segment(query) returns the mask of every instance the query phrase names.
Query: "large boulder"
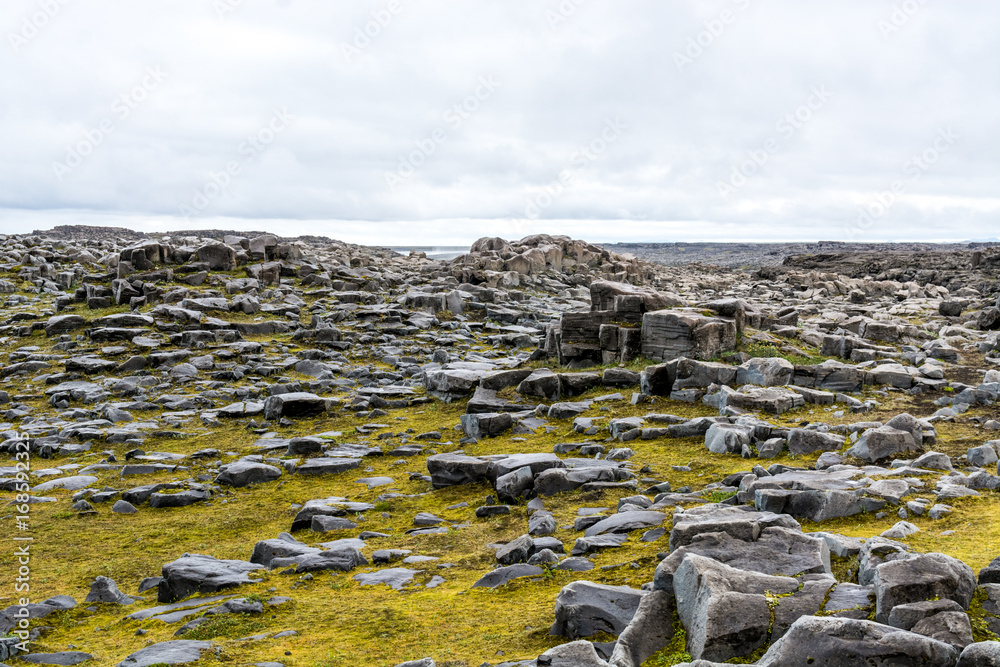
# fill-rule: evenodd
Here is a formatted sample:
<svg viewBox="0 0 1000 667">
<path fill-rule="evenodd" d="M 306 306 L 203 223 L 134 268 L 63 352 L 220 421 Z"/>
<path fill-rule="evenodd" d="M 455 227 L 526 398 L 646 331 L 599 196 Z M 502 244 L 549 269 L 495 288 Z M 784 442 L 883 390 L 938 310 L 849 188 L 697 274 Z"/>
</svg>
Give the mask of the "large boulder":
<svg viewBox="0 0 1000 667">
<path fill-rule="evenodd" d="M 219 484 L 238 488 L 276 480 L 281 476 L 281 470 L 273 466 L 261 463 L 241 460 L 222 466 L 215 482 Z"/>
<path fill-rule="evenodd" d="M 456 485 L 471 484 L 487 480 L 489 462 L 483 459 L 459 454 L 438 454 L 427 458 L 427 467 L 431 477 L 434 488 L 442 488 Z"/>
<path fill-rule="evenodd" d="M 703 509 L 696 508 L 674 515 L 672 528 L 669 539 L 669 547 L 670 551 L 692 543 L 698 535 L 705 533 L 723 532 L 737 539 L 748 542 L 758 539 L 766 528 L 776 526 L 799 530 L 801 525 L 791 516 L 766 512 L 757 512 L 747 506 L 727 507 L 707 506 Z"/>
<path fill-rule="evenodd" d="M 549 633 L 573 639 L 590 637 L 600 632 L 616 635 L 620 634 L 630 622 L 646 592 L 625 586 L 612 586 L 583 581 L 574 581 L 564 587 L 557 596 L 555 610 L 555 621 Z"/>
<path fill-rule="evenodd" d="M 827 544 L 823 539 L 806 535 L 800 531 L 778 526 L 772 526 L 763 529 L 759 536 L 748 539 L 740 539 L 725 532 L 709 532 L 696 535 L 690 543 L 675 549 L 657 565 L 654 577 L 654 590 L 673 591 L 674 573 L 688 554 L 696 554 L 743 570 L 770 575 L 794 576 L 802 574 L 822 574 L 831 572 L 830 552 Z"/>
<path fill-rule="evenodd" d="M 674 608 L 674 596 L 672 592 L 654 590 L 642 597 L 629 625 L 620 634 L 609 663 L 613 667 L 639 667 L 650 657 L 665 647 L 674 636 L 673 612 Z"/>
<path fill-rule="evenodd" d="M 724 352 L 735 350 L 737 342 L 737 328 L 734 320 L 723 318 L 706 316 L 695 310 L 659 310 L 643 314 L 642 322 L 641 347 L 642 355 L 655 360 L 667 360 L 683 357 L 706 359 L 720 356 Z"/>
<path fill-rule="evenodd" d="M 542 368 L 534 371 L 517 386 L 516 392 L 524 396 L 532 396 L 542 398 L 551 401 L 557 401 L 561 396 L 561 382 L 558 376 L 550 370 Z"/>
<path fill-rule="evenodd" d="M 261 579 L 252 579 L 248 573 L 264 569 L 262 565 L 236 560 L 221 560 L 210 556 L 198 554 L 184 554 L 181 558 L 163 565 L 162 578 L 158 586 L 158 601 L 162 603 L 171 603 L 197 593 L 212 593 L 249 583 L 259 583 Z"/>
<path fill-rule="evenodd" d="M 789 431 L 788 444 L 789 452 L 793 455 L 802 455 L 809 454 L 819 451 L 839 451 L 844 444 L 844 436 L 803 428 L 794 428 Z"/>
<path fill-rule="evenodd" d="M 782 358 L 774 357 L 772 358 L 754 358 L 744 363 L 738 368 L 736 381 L 737 385 L 752 384 L 762 386 L 777 386 L 790 384 L 794 373 L 794 364 Z"/>
<path fill-rule="evenodd" d="M 886 561 L 876 566 L 873 580 L 876 596 L 876 622 L 887 623 L 893 608 L 899 605 L 939 598 L 954 600 L 963 609 L 968 609 L 976 584 L 976 579 L 971 568 L 957 559 L 938 553 L 913 555 L 909 557 Z"/>
<path fill-rule="evenodd" d="M 757 663 L 757 667 L 784 667 L 811 665 L 818 667 L 870 667 L 874 665 L 924 665 L 928 667 L 954 667 L 959 655 L 958 651 L 947 644 L 920 635 L 866 620 L 809 616 L 803 616 L 793 623 L 787 633 L 770 647 Z"/>
<path fill-rule="evenodd" d="M 786 595 L 798 590 L 799 582 L 793 578 L 765 575 L 744 571 L 695 554 L 688 554 L 674 574 L 673 584 L 679 618 L 687 634 L 687 651 L 696 659 L 723 661 L 731 658 L 749 655 L 768 641 L 771 629 L 772 615 L 765 593 L 772 595 Z"/>
<path fill-rule="evenodd" d="M 211 243 L 198 248 L 196 251 L 197 258 L 201 262 L 207 263 L 210 270 L 226 271 L 230 271 L 236 268 L 237 259 L 235 250 L 231 247 L 222 243 Z"/>
<path fill-rule="evenodd" d="M 291 418 L 299 418 L 316 416 L 323 413 L 327 408 L 326 400 L 315 394 L 304 392 L 290 392 L 292 393 L 279 394 L 268 397 L 264 405 L 264 418 L 270 420 L 275 420 L 282 417 Z"/>
<path fill-rule="evenodd" d="M 876 462 L 902 453 L 922 451 L 922 447 L 917 444 L 910 432 L 884 425 L 880 427 L 867 429 L 859 438 L 856 444 L 847 450 L 846 454 L 870 462 Z"/>
<path fill-rule="evenodd" d="M 642 308 L 641 312 L 655 311 L 685 305 L 684 301 L 679 297 L 673 294 L 659 292 L 651 288 L 637 286 L 626 283 L 603 280 L 596 280 L 591 283 L 590 288 L 592 309 L 596 311 L 615 310 L 616 302 L 621 303 L 620 297 L 633 297 L 641 303 Z"/>
<path fill-rule="evenodd" d="M 745 446 L 749 447 L 752 437 L 753 427 L 737 424 L 713 423 L 705 434 L 705 448 L 715 454 L 732 454 L 741 455 Z"/>
</svg>

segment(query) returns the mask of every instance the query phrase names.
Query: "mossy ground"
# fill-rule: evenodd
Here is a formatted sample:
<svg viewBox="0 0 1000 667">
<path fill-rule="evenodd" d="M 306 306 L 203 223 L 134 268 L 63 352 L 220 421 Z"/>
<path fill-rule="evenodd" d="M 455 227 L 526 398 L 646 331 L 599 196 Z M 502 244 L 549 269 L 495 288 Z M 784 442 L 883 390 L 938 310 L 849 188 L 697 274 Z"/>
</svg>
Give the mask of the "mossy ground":
<svg viewBox="0 0 1000 667">
<path fill-rule="evenodd" d="M 565 639 L 549 636 L 556 596 L 563 585 L 577 579 L 637 587 L 652 579 L 658 552 L 667 551 L 667 538 L 644 544 L 634 534 L 623 547 L 597 554 L 594 569 L 584 573 L 553 572 L 492 590 L 470 588 L 495 563 L 489 543 L 508 541 L 527 532 L 525 507 L 515 507 L 510 515 L 482 521 L 473 514 L 493 490 L 485 484 L 434 490 L 425 481 L 411 481 L 408 472 L 425 474 L 427 454 L 459 450 L 460 433 L 454 430 L 465 405 L 434 402 L 367 421 L 344 410 L 275 430 L 283 437 L 339 430 L 345 442 L 359 442 L 354 428 L 372 420 L 388 424 L 387 432 L 441 430 L 442 442 L 430 443 L 424 455 L 402 459 L 388 456 L 366 458 L 359 469 L 334 476 L 307 477 L 285 474 L 279 482 L 223 492 L 209 502 L 184 508 L 155 510 L 143 505 L 135 515 L 112 514 L 108 505 L 98 505 L 96 514 L 80 515 L 69 510 L 69 491 L 49 492 L 58 502 L 32 505 L 31 598 L 35 601 L 66 593 L 81 602 L 96 575 L 112 577 L 124 592 L 134 593 L 141 579 L 159 574 L 161 566 L 185 553 L 202 553 L 247 561 L 256 542 L 289 530 L 297 503 L 333 495 L 374 502 L 385 492 L 406 494 L 380 502 L 376 510 L 364 513 L 362 528 L 391 535 L 371 542 L 372 547 L 406 549 L 441 560 L 412 567 L 426 570 L 407 591 L 395 591 L 385 586 L 360 586 L 352 576 L 377 568 L 367 566 L 349 574 L 321 572 L 310 577 L 262 572 L 263 582 L 231 590 L 236 595 L 286 595 L 293 600 L 258 617 L 226 617 L 201 626 L 189 638 L 217 640 L 222 650 L 200 664 L 242 665 L 271 660 L 293 667 L 347 665 L 386 666 L 431 655 L 439 665 L 468 665 L 532 658 Z M 84 650 L 98 656 L 94 664 L 111 665 L 150 643 L 172 639 L 180 624 L 123 620 L 129 612 L 155 604 L 155 590 L 136 606 L 84 605 L 45 619 L 54 628 L 37 643 L 40 650 Z M 919 551 L 942 551 L 964 561 L 977 571 L 996 556 L 1000 537 L 1000 494 L 954 501 L 955 512 L 942 520 L 909 517 L 922 530 L 908 540 Z M 630 441 L 636 468 L 649 466 L 640 476 L 699 490 L 757 462 L 708 453 L 701 438 Z M 245 419 L 204 426 L 195 417 L 177 429 L 191 434 L 182 438 L 147 438 L 143 449 L 188 454 L 208 446 L 240 455 L 250 454 L 257 435 L 247 430 Z M 789 427 L 816 421 L 836 424 L 891 417 L 905 410 L 924 418 L 937 408 L 927 399 L 892 393 L 876 396 L 882 405 L 873 413 L 834 415 L 838 407 L 805 406 L 770 420 Z M 485 440 L 462 448 L 468 455 L 551 451 L 556 443 L 585 441 L 566 421 L 550 421 L 550 432 Z M 561 494 L 544 501 L 560 527 L 555 535 L 570 548 L 578 534 L 569 528 L 580 506 L 615 508 L 624 491 Z M 598 403 L 588 415 L 612 418 L 665 412 L 687 417 L 715 414 L 710 407 L 658 398 L 636 407 L 628 402 L 631 390 L 623 390 L 624 399 Z M 989 438 L 969 416 L 998 417 L 1000 408 L 977 408 L 953 422 L 939 422 L 937 450 L 956 456 Z M 802 527 L 865 537 L 883 532 L 899 519 L 892 513 L 884 520 L 868 514 Z M 101 472 L 96 486 L 120 489 L 206 473 L 205 463 L 192 463 L 190 472 L 122 478 L 115 472 Z M 462 525 L 444 535 L 406 536 L 414 515 L 425 510 Z M 121 460 L 131 446 L 97 443 L 88 455 L 32 463 L 34 468 L 98 462 L 109 449 Z M 23 401 L 45 414 L 44 387 L 15 378 L 0 388 L 31 397 Z M 660 666 L 688 660 L 680 627 L 672 643 L 645 664 Z M 38 333 L 26 338 L 9 339 L 0 348 L 0 356 L 27 344 L 48 348 L 53 342 Z M 396 483 L 369 491 L 357 478 L 390 475 Z M 295 536 L 311 544 L 351 535 L 347 533 L 316 534 L 305 530 Z M 299 634 L 279 639 L 237 641 L 251 635 L 292 629 Z M 814 463 L 815 455 L 760 462 L 804 466 Z M 0 571 L 14 572 L 12 548 L 0 551 Z M 247 336 L 259 342 L 279 342 L 297 350 L 289 336 Z M 0 607 L 16 602 L 10 585 L 0 591 Z M 82 312 L 88 319 L 128 309 L 119 307 Z M 433 589 L 422 586 L 436 573 L 446 581 Z M 8 536 L 14 532 L 13 516 L 0 518 Z M 614 390 L 599 388 L 582 397 L 591 398 Z M 466 501 L 467 508 L 446 509 Z M 986 637 L 981 623 L 976 638 Z"/>
<path fill-rule="evenodd" d="M 328 478 L 285 475 L 280 482 L 229 491 L 207 503 L 185 508 L 152 510 L 144 506 L 137 515 L 115 515 L 100 505 L 97 516 L 67 512 L 69 492 L 53 491 L 59 503 L 33 505 L 32 593 L 35 600 L 64 593 L 81 600 L 97 575 L 113 577 L 124 591 L 134 592 L 141 578 L 158 574 L 161 565 L 187 552 L 210 554 L 219 558 L 248 559 L 255 542 L 289 530 L 296 503 L 333 494 L 372 502 L 387 490 L 409 496 L 386 501 L 364 515 L 363 528 L 392 535 L 371 543 L 377 548 L 400 548 L 442 559 L 423 566 L 427 575 L 441 574 L 447 581 L 433 590 L 417 586 L 399 593 L 384 586 L 361 586 L 346 574 L 316 573 L 311 580 L 275 572 L 263 574 L 264 582 L 236 589 L 235 594 L 289 595 L 294 601 L 262 617 L 221 622 L 199 629 L 197 637 L 223 641 L 220 663 L 237 664 L 270 659 L 292 666 L 354 664 L 380 666 L 429 655 L 440 661 L 478 665 L 484 660 L 532 658 L 562 640 L 548 635 L 556 593 L 570 580 L 581 578 L 608 584 L 638 586 L 651 579 L 657 553 L 667 549 L 665 538 L 647 545 L 632 537 L 623 548 L 598 554 L 595 569 L 583 574 L 558 572 L 532 580 L 520 580 L 495 591 L 470 588 L 494 561 L 485 544 L 510 540 L 526 532 L 525 508 L 517 506 L 509 516 L 480 521 L 473 514 L 493 490 L 485 484 L 434 490 L 424 481 L 410 481 L 407 472 L 426 472 L 426 456 L 398 459 L 385 456 L 366 459 L 360 469 Z M 131 610 L 101 605 L 94 614 L 82 607 L 60 614 L 41 644 L 54 651 L 74 645 L 96 654 L 105 665 L 154 641 L 169 640 L 178 625 L 121 620 Z M 920 551 L 941 551 L 961 559 L 977 570 L 995 557 L 1000 538 L 1000 499 L 992 495 L 954 502 L 956 512 L 940 521 L 910 517 L 922 530 L 908 541 Z M 633 461 L 652 469 L 646 476 L 697 489 L 749 466 L 748 460 L 710 455 L 699 438 L 630 441 L 637 454 Z M 435 403 L 393 412 L 387 421 L 395 433 L 411 427 L 418 432 L 440 429 L 447 444 L 432 444 L 433 451 L 455 451 L 459 434 L 453 430 L 464 405 Z M 247 455 L 256 436 L 235 422 L 189 438 L 164 438 L 147 440 L 145 450 L 189 453 L 207 446 Z M 514 440 L 507 436 L 464 447 L 468 454 L 550 451 L 557 442 L 583 440 L 564 422 L 552 422 L 555 431 Z M 568 529 L 579 506 L 614 507 L 625 491 L 562 494 L 545 500 L 561 527 L 555 536 L 571 546 L 577 534 Z M 865 537 L 887 530 L 898 518 L 864 515 L 802 527 Z M 632 406 L 626 401 L 607 402 L 609 418 L 663 411 L 689 416 L 709 413 L 709 407 L 657 399 L 653 405 Z M 354 427 L 366 422 L 347 413 L 299 422 L 280 433 L 285 437 L 340 429 L 351 442 Z M 439 535 L 412 537 L 403 534 L 421 510 L 470 526 Z M 940 424 L 941 450 L 976 437 L 973 426 Z M 170 473 L 122 480 L 114 473 L 102 473 L 99 484 L 119 488 L 173 478 Z M 247 642 L 226 641 L 254 634 L 296 629 L 298 636 Z M 376 475 L 392 476 L 397 483 L 369 491 L 355 479 Z M 817 419 L 804 407 L 777 420 L 792 423 Z M 313 543 L 347 535 L 317 535 L 305 533 L 296 536 Z M 812 460 L 784 458 L 776 462 L 802 466 Z M 682 645 L 649 662 L 681 655 Z M 452 511 L 445 508 L 463 502 L 470 506 Z M 689 466 L 691 471 L 677 472 L 671 466 Z M 124 446 L 108 446 L 122 456 Z M 838 421 L 824 411 L 823 421 Z M 134 636 L 140 627 L 149 634 Z"/>
</svg>

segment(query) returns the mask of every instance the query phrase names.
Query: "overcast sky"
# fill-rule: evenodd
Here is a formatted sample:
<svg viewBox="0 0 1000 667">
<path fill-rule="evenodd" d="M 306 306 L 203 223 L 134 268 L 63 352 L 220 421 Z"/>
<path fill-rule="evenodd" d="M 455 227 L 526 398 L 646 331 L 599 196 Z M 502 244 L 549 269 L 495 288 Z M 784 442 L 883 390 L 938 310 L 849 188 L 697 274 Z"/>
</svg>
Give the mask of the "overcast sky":
<svg viewBox="0 0 1000 667">
<path fill-rule="evenodd" d="M 562 233 L 593 241 L 800 240 L 966 240 L 1000 236 L 1000 4 L 989 0 L 836 0 L 562 0 L 3 0 L 0 93 L 0 232 L 15 233 L 80 222 L 151 230 L 218 228 L 313 234 L 379 245 L 464 244 L 486 234 L 514 238 L 537 232 Z"/>
</svg>

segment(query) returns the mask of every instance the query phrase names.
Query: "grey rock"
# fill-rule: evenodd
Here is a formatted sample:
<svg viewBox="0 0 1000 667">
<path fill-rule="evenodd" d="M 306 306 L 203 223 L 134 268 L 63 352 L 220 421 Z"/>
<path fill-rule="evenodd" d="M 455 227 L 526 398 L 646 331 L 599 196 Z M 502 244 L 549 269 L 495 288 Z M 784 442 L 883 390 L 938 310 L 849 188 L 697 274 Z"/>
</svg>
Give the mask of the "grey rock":
<svg viewBox="0 0 1000 667">
<path fill-rule="evenodd" d="M 849 456 L 853 456 L 871 462 L 876 462 L 898 454 L 920 450 L 911 433 L 887 425 L 866 430 L 860 437 L 857 443 L 846 452 Z"/>
<path fill-rule="evenodd" d="M 88 603 L 94 602 L 115 604 L 120 605 L 130 605 L 134 603 L 133 599 L 119 590 L 114 580 L 103 576 L 98 576 L 92 584 L 89 592 L 84 601 Z"/>
<path fill-rule="evenodd" d="M 944 611 L 922 619 L 912 628 L 912 632 L 946 643 L 959 649 L 963 649 L 974 641 L 970 617 L 963 611 Z"/>
<path fill-rule="evenodd" d="M 92 654 L 76 651 L 65 651 L 67 652 L 47 653 L 41 653 L 23 654 L 18 656 L 19 660 L 30 664 L 49 665 L 76 665 L 85 662 L 94 658 Z"/>
<path fill-rule="evenodd" d="M 771 613 L 764 593 L 785 594 L 798 590 L 800 584 L 794 579 L 746 572 L 694 554 L 687 554 L 674 575 L 674 588 L 678 614 L 687 634 L 687 650 L 695 659 L 722 660 L 748 655 L 767 642 L 770 631 Z"/>
<path fill-rule="evenodd" d="M 212 593 L 248 583 L 260 583 L 260 579 L 252 579 L 248 573 L 265 568 L 261 565 L 235 560 L 221 560 L 210 556 L 198 554 L 185 554 L 180 558 L 164 565 L 162 569 L 162 578 L 158 586 L 158 602 L 168 603 L 177 601 L 195 593 Z"/>
<path fill-rule="evenodd" d="M 887 622 L 892 609 L 898 605 L 927 600 L 934 597 L 954 600 L 964 609 L 968 609 L 977 582 L 971 568 L 956 559 L 940 553 L 914 555 L 910 557 L 884 562 L 876 566 L 873 580 L 877 600 L 875 620 L 881 623 Z"/>
<path fill-rule="evenodd" d="M 936 667 L 954 667 L 959 652 L 947 644 L 919 635 L 865 620 L 803 616 L 796 621 L 782 638 L 773 643 L 757 663 L 758 667 L 786 667 L 794 665 L 807 665 L 847 667 L 869 667 L 873 665 L 924 665 Z"/>
<path fill-rule="evenodd" d="M 276 420 L 283 417 L 291 419 L 316 416 L 323 413 L 326 409 L 326 402 L 322 397 L 306 392 L 293 392 L 269 396 L 265 402 L 264 409 L 265 419 Z"/>
<path fill-rule="evenodd" d="M 214 648 L 214 643 L 205 641 L 175 640 L 154 644 L 131 654 L 119 663 L 117 667 L 148 667 L 159 664 L 187 664 L 200 660 L 204 653 Z"/>
<path fill-rule="evenodd" d="M 788 444 L 789 452 L 793 455 L 806 455 L 817 451 L 832 452 L 839 451 L 844 444 L 843 436 L 830 433 L 824 433 L 816 430 L 800 428 L 794 428 L 789 431 Z"/>
<path fill-rule="evenodd" d="M 593 644 L 588 641 L 580 640 L 558 646 L 547 651 L 537 658 L 536 662 L 538 667 L 607 667 L 607 663 L 599 657 Z"/>
<path fill-rule="evenodd" d="M 749 384 L 761 386 L 777 386 L 790 384 L 794 371 L 794 364 L 784 359 L 777 357 L 773 358 L 754 358 L 744 363 L 737 370 L 736 385 L 744 385 Z"/>
<path fill-rule="evenodd" d="M 613 667 L 639 667 L 650 657 L 665 647 L 674 636 L 673 620 L 674 600 L 672 593 L 654 590 L 643 596 L 628 626 L 620 634 L 609 663 Z"/>
<path fill-rule="evenodd" d="M 1000 667 L 1000 642 L 996 641 L 988 641 L 971 644 L 964 649 L 961 654 L 958 661 L 957 667 Z"/>
<path fill-rule="evenodd" d="M 586 529 L 585 536 L 591 537 L 609 533 L 625 533 L 637 530 L 649 529 L 658 526 L 666 519 L 666 515 L 660 512 L 640 510 L 634 511 L 619 512 L 604 519 Z"/>
<path fill-rule="evenodd" d="M 474 457 L 457 454 L 438 454 L 427 458 L 427 465 L 434 488 L 443 488 L 455 485 L 473 484 L 487 479 L 488 461 Z"/>
<path fill-rule="evenodd" d="M 496 588 L 507 583 L 512 580 L 517 578 L 541 575 L 544 571 L 541 567 L 523 564 L 516 564 L 496 569 L 482 577 L 471 587 L 476 588 Z"/>
<path fill-rule="evenodd" d="M 249 461 L 239 461 L 223 466 L 215 480 L 218 484 L 240 488 L 252 485 L 277 480 L 281 475 L 281 470 L 273 466 Z"/>
<path fill-rule="evenodd" d="M 118 499 L 112 506 L 112 512 L 122 514 L 134 514 L 138 511 L 136 507 L 127 501 Z"/>
<path fill-rule="evenodd" d="M 358 574 L 353 577 L 361 586 L 384 584 L 395 590 L 401 590 L 412 582 L 414 577 L 422 571 L 403 568 L 389 568 L 384 570 L 368 573 L 362 573 Z"/>
<path fill-rule="evenodd" d="M 555 621 L 549 634 L 575 639 L 590 637 L 600 632 L 618 635 L 626 628 L 639 606 L 641 599 L 648 593 L 625 586 L 612 586 L 583 581 L 575 581 L 563 587 L 557 596 L 555 610 Z"/>
</svg>

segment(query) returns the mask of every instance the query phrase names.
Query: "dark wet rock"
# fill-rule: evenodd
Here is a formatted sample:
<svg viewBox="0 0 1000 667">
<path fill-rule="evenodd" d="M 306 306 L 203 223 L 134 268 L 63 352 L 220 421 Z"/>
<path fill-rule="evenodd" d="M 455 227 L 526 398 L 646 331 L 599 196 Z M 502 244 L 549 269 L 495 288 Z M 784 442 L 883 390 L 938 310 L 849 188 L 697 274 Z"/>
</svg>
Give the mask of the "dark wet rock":
<svg viewBox="0 0 1000 667">
<path fill-rule="evenodd" d="M 89 592 L 84 602 L 89 603 L 94 602 L 107 603 L 121 605 L 130 605 L 134 603 L 133 599 L 119 590 L 114 580 L 99 575 L 92 584 Z"/>
<path fill-rule="evenodd" d="M 242 487 L 277 480 L 281 475 L 281 470 L 273 466 L 249 461 L 238 461 L 221 467 L 219 475 L 215 479 L 216 483 L 227 486 Z"/>
<path fill-rule="evenodd" d="M 275 420 L 283 417 L 292 419 L 316 416 L 323 413 L 327 408 L 326 400 L 314 394 L 306 392 L 293 392 L 269 396 L 264 405 L 264 419 Z"/>
<path fill-rule="evenodd" d="M 158 601 L 162 603 L 170 603 L 184 598 L 195 593 L 212 593 L 248 583 L 259 583 L 260 579 L 251 579 L 250 573 L 263 568 L 262 565 L 235 560 L 220 560 L 210 556 L 197 554 L 185 554 L 180 558 L 164 565 L 162 571 L 162 578 L 158 586 Z"/>
<path fill-rule="evenodd" d="M 616 635 L 620 634 L 630 622 L 646 592 L 623 586 L 611 586 L 584 581 L 577 581 L 564 586 L 556 598 L 555 621 L 549 634 L 575 639 L 590 637 L 600 632 Z"/>
<path fill-rule="evenodd" d="M 473 588 L 496 588 L 518 578 L 525 577 L 535 576 L 543 574 L 544 570 L 540 567 L 523 564 L 517 564 L 498 568 L 480 578 L 473 586 Z"/>
<path fill-rule="evenodd" d="M 456 485 L 473 484 L 487 479 L 488 461 L 473 457 L 456 454 L 439 454 L 427 458 L 427 465 L 434 487 L 439 488 Z"/>
</svg>

